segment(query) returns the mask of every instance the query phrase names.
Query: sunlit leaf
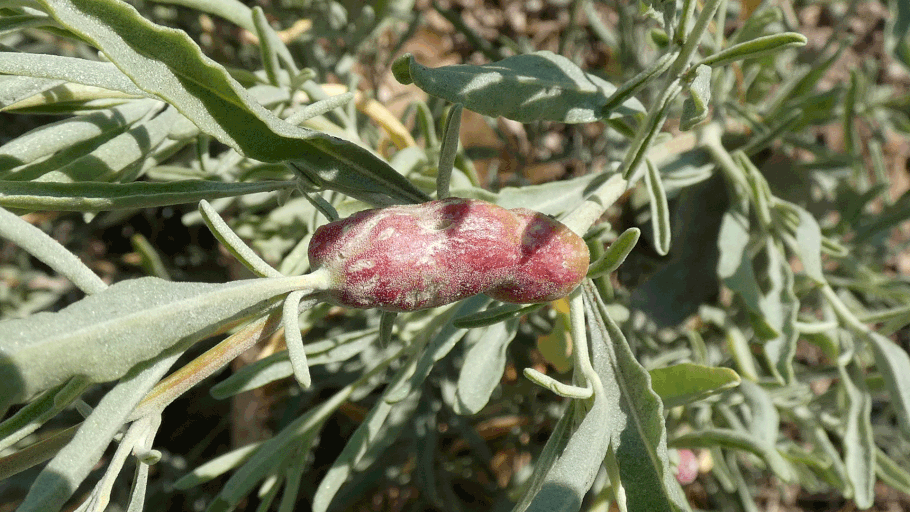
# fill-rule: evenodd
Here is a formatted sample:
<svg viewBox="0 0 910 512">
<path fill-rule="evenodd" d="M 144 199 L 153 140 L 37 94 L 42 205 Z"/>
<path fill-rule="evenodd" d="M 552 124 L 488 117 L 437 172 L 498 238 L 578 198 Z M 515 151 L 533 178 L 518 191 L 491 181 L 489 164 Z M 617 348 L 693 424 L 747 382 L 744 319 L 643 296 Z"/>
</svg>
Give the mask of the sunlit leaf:
<svg viewBox="0 0 910 512">
<path fill-rule="evenodd" d="M 57 21 L 99 49 L 142 90 L 171 104 L 203 131 L 248 156 L 266 162 L 287 162 L 318 186 L 332 188 L 374 204 L 386 204 L 398 202 L 421 202 L 429 199 L 379 158 L 359 146 L 341 139 L 286 123 L 254 101 L 250 94 L 219 65 L 204 55 L 196 44 L 183 32 L 158 26 L 144 19 L 128 4 L 111 0 L 74 0 L 50 2 L 45 0 L 42 5 Z"/>
<path fill-rule="evenodd" d="M 875 357 L 876 365 L 884 378 L 891 399 L 891 403 L 897 413 L 898 425 L 905 435 L 910 436 L 910 356 L 902 349 L 892 341 L 877 333 L 872 333 L 870 337 L 871 345 Z"/>
<path fill-rule="evenodd" d="M 863 382 L 863 378 L 858 367 L 854 363 L 847 366 L 839 365 L 842 386 L 846 393 L 847 407 L 844 413 L 844 432 L 843 436 L 845 448 L 844 462 L 848 478 L 853 489 L 853 497 L 859 508 L 864 509 L 871 507 L 874 499 L 875 469 L 875 448 L 871 420 L 872 399 Z"/>
<path fill-rule="evenodd" d="M 401 83 L 413 83 L 428 93 L 455 103 L 462 103 L 465 108 L 489 116 L 501 116 L 522 122 L 546 120 L 574 123 L 584 123 L 596 121 L 607 116 L 602 111 L 608 99 L 616 90 L 615 86 L 596 76 L 585 72 L 565 57 L 546 51 L 519 55 L 481 66 L 459 65 L 430 68 L 421 65 L 409 54 L 400 58 L 392 69 Z M 635 98 L 624 101 L 608 117 L 630 115 L 645 110 Z"/>
<path fill-rule="evenodd" d="M 737 373 L 728 368 L 711 367 L 688 363 L 681 363 L 674 365 L 650 370 L 652 389 L 659 396 L 666 407 L 672 407 L 683 405 L 709 397 L 735 387 L 740 384 L 741 380 Z"/>
<path fill-rule="evenodd" d="M 142 278 L 120 282 L 55 313 L 39 313 L 26 318 L 0 323 L 0 373 L 7 384 L 0 390 L 0 405 L 14 403 L 30 395 L 59 384 L 74 376 L 83 376 L 93 382 L 103 382 L 120 378 L 135 365 L 173 348 L 181 342 L 197 340 L 212 333 L 227 322 L 269 307 L 275 298 L 294 290 L 308 288 L 309 276 L 288 278 L 243 280 L 221 284 L 168 282 L 155 278 Z"/>
<path fill-rule="evenodd" d="M 499 383 L 506 365 L 506 350 L 517 332 L 518 326 L 517 318 L 495 324 L 473 332 L 468 335 L 471 344 L 464 359 L 457 386 L 455 412 L 462 414 L 476 414 L 488 403 L 491 394 Z"/>
<path fill-rule="evenodd" d="M 651 387 L 650 376 L 635 358 L 624 335 L 606 312 L 605 306 L 592 287 L 585 285 L 585 300 L 588 319 L 592 322 L 591 333 L 595 368 L 607 393 L 607 420 L 601 428 L 609 432 L 610 444 L 616 455 L 629 510 L 673 511 L 690 509 L 669 465 L 662 403 Z"/>
</svg>

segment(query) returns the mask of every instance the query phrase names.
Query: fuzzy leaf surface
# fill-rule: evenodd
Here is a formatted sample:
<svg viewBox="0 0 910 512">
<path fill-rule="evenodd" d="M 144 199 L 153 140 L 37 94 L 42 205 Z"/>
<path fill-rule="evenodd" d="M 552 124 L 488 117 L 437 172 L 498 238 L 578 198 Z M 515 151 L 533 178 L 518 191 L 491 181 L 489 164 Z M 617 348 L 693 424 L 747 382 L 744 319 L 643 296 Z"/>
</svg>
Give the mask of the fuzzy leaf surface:
<svg viewBox="0 0 910 512">
<path fill-rule="evenodd" d="M 689 506 L 670 466 L 667 451 L 667 437 L 663 414 L 663 405 L 658 396 L 651 388 L 650 376 L 636 359 L 624 335 L 606 311 L 606 307 L 592 286 L 585 284 L 586 313 L 590 324 L 594 367 L 607 390 L 609 407 L 605 412 L 608 419 L 600 428 L 610 432 L 610 443 L 618 460 L 621 482 L 624 489 L 629 510 L 670 511 L 689 511 Z M 603 355 L 598 357 L 598 349 Z"/>
<path fill-rule="evenodd" d="M 407 73 L 397 72 L 396 77 L 407 84 L 411 81 L 426 92 L 454 103 L 462 103 L 465 108 L 492 117 L 501 116 L 521 122 L 545 120 L 573 123 L 584 123 L 596 121 L 605 117 L 602 110 L 616 89 L 614 85 L 592 74 L 585 72 L 569 59 L 548 51 L 541 51 L 528 54 L 518 55 L 484 65 L 457 65 L 429 68 L 420 64 L 410 55 L 404 56 L 395 67 L 403 71 L 405 59 L 407 59 Z M 637 99 L 631 98 L 609 113 L 608 117 L 619 117 L 645 112 L 644 107 Z"/>
<path fill-rule="evenodd" d="M 673 407 L 686 404 L 703 399 L 732 388 L 740 384 L 741 380 L 736 372 L 728 368 L 706 366 L 690 363 L 681 363 L 675 365 L 653 369 L 649 371 L 652 388 L 660 397 L 666 407 Z"/>
<path fill-rule="evenodd" d="M 223 67 L 204 55 L 198 46 L 182 31 L 162 27 L 142 18 L 132 6 L 112 0 L 46 0 L 41 2 L 45 10 L 61 24 L 100 50 L 142 90 L 171 104 L 203 131 L 251 158 L 267 162 L 287 162 L 318 185 L 340 191 L 373 204 L 420 202 L 429 199 L 385 162 L 365 149 L 342 139 L 286 123 L 260 105 Z"/>
<path fill-rule="evenodd" d="M 0 405 L 13 403 L 33 394 L 57 385 L 74 376 L 84 376 L 92 382 L 104 382 L 118 379 L 137 364 L 173 348 L 185 339 L 198 339 L 213 332 L 224 323 L 269 306 L 273 298 L 298 288 L 301 278 L 255 279 L 218 284 L 202 283 L 176 283 L 150 277 L 119 282 L 56 313 L 40 313 L 24 318 L 0 323 L 0 376 L 6 384 L 0 391 Z"/>
</svg>

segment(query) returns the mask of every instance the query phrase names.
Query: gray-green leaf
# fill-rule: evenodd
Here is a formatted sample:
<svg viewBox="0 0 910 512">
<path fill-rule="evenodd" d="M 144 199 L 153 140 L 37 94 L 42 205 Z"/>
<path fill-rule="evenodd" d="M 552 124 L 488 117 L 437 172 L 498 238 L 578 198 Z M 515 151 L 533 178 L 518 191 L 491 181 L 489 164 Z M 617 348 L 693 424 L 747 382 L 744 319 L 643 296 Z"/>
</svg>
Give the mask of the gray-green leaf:
<svg viewBox="0 0 910 512">
<path fill-rule="evenodd" d="M 26 318 L 0 323 L 0 377 L 4 383 L 0 393 L 0 408 L 57 385 L 75 376 L 83 376 L 93 382 L 103 382 L 118 379 L 137 364 L 172 349 L 183 341 L 194 341 L 210 334 L 226 322 L 269 307 L 276 297 L 306 286 L 307 276 L 290 278 L 256 279 L 217 284 L 203 283 L 175 283 L 153 278 L 143 278 L 121 282 L 55 313 L 39 313 Z"/>
<path fill-rule="evenodd" d="M 682 117 L 680 123 L 680 129 L 685 130 L 689 130 L 705 120 L 708 116 L 709 110 L 709 104 L 711 100 L 711 67 L 704 65 L 700 65 L 695 68 L 695 76 L 688 89 L 690 96 L 684 103 Z"/>
<path fill-rule="evenodd" d="M 897 413 L 898 425 L 905 435 L 910 437 L 910 356 L 891 340 L 877 333 L 871 333 L 869 337 L 875 358 L 877 368 L 884 378 L 886 386 L 891 397 L 891 402 Z"/>
<path fill-rule="evenodd" d="M 121 183 L 84 182 L 70 183 L 44 182 L 33 181 L 25 182 L 0 182 L 0 206 L 7 207 L 51 211 L 70 211 L 89 212 L 124 209 L 134 209 L 197 202 L 203 199 L 237 196 L 254 193 L 271 191 L 294 187 L 296 182 L 267 181 L 243 183 L 229 183 L 201 180 L 185 180 L 176 182 L 160 183 L 144 182 Z"/>
<path fill-rule="evenodd" d="M 479 330 L 473 331 L 468 335 L 472 342 L 463 363 L 457 386 L 455 412 L 459 414 L 476 414 L 486 405 L 492 392 L 500 382 L 506 361 L 506 350 L 518 331 L 518 318 L 513 318 L 508 321 L 497 323 Z"/>
<path fill-rule="evenodd" d="M 62 25 L 99 49 L 142 90 L 171 104 L 202 130 L 249 157 L 266 162 L 288 162 L 318 185 L 336 190 L 373 204 L 420 202 L 428 200 L 427 196 L 370 151 L 348 141 L 286 123 L 256 102 L 251 95 L 218 64 L 204 55 L 199 47 L 183 32 L 158 26 L 141 17 L 131 5 L 114 0 L 42 0 L 43 8 Z"/>
<path fill-rule="evenodd" d="M 522 122 L 548 120 L 569 123 L 585 123 L 599 120 L 607 116 L 612 118 L 645 112 L 644 106 L 632 97 L 607 114 L 601 111 L 617 87 L 594 75 L 583 71 L 577 65 L 565 57 L 546 51 L 510 57 L 487 65 L 458 65 L 429 68 L 421 65 L 409 54 L 402 56 L 393 67 L 396 78 L 403 83 L 413 83 L 428 93 L 455 103 L 461 103 L 468 109 L 491 117 L 500 116 Z"/>
<path fill-rule="evenodd" d="M 804 46 L 807 42 L 807 38 L 801 34 L 793 32 L 785 32 L 763 36 L 731 46 L 712 55 L 703 60 L 701 65 L 718 67 L 735 61 L 754 58 L 778 52 L 788 48 Z"/>
<path fill-rule="evenodd" d="M 691 363 L 681 363 L 669 367 L 657 368 L 649 371 L 651 379 L 652 388 L 660 397 L 666 407 L 673 407 L 686 404 L 706 398 L 737 386 L 741 381 L 739 375 L 734 371 L 728 368 L 703 366 Z"/>
<path fill-rule="evenodd" d="M 587 316 L 591 326 L 592 349 L 594 367 L 601 379 L 607 395 L 606 421 L 599 427 L 608 432 L 620 467 L 621 483 L 625 491 L 629 510 L 667 511 L 690 510 L 669 463 L 662 402 L 651 388 L 650 376 L 635 358 L 624 335 L 606 312 L 606 307 L 588 280 L 584 290 Z"/>
</svg>

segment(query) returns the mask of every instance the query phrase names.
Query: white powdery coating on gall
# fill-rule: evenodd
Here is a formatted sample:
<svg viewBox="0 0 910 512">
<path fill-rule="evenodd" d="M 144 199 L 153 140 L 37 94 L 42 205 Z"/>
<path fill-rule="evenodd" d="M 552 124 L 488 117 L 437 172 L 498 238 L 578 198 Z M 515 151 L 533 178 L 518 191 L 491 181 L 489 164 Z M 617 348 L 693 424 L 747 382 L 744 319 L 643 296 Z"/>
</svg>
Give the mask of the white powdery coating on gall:
<svg viewBox="0 0 910 512">
<path fill-rule="evenodd" d="M 375 261 L 371 259 L 364 259 L 355 262 L 349 267 L 349 271 L 355 272 L 359 271 L 373 268 L 375 265 Z"/>
</svg>

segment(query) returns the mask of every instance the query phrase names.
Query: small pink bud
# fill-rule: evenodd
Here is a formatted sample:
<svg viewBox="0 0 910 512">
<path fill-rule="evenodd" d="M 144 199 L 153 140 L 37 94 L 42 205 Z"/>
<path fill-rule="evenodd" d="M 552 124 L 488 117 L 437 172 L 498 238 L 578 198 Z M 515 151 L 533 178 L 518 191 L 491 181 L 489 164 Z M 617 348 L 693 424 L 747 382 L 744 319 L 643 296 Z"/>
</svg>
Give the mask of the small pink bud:
<svg viewBox="0 0 910 512">
<path fill-rule="evenodd" d="M 545 216 L 526 210 L 508 210 L 484 201 L 459 198 L 450 198 L 417 205 L 398 206 L 364 211 L 321 227 L 314 233 L 308 252 L 312 268 L 328 270 L 332 287 L 326 291 L 330 301 L 345 306 L 359 308 L 378 308 L 391 311 L 411 311 L 444 305 L 479 293 L 496 290 L 494 297 L 513 302 L 542 302 L 565 295 L 579 283 L 587 269 L 588 251 L 582 240 L 563 225 Z M 579 275 L 580 250 L 583 250 L 583 269 Z"/>
<path fill-rule="evenodd" d="M 678 450 L 679 460 L 677 467 L 676 478 L 679 483 L 685 485 L 693 483 L 696 479 L 699 473 L 699 462 L 697 457 L 691 450 L 685 449 Z"/>
</svg>

